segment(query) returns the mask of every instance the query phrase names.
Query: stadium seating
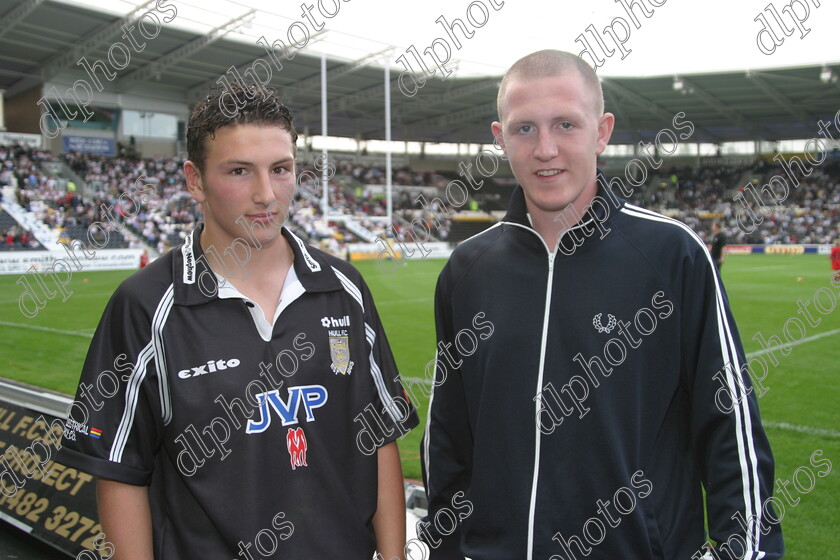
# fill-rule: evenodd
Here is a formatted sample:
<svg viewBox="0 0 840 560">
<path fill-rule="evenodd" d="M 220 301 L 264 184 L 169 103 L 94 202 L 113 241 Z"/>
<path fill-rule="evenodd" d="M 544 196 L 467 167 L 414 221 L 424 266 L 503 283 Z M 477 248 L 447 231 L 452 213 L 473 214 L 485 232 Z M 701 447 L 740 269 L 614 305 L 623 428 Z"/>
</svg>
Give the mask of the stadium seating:
<svg viewBox="0 0 840 560">
<path fill-rule="evenodd" d="M 41 171 L 41 163 L 58 159 L 48 152 L 15 146 L 0 146 L 0 185 L 14 187 L 18 203 L 48 226 L 60 229 L 64 237 L 83 240 L 91 223 L 105 220 L 103 206 L 112 209 L 129 238 L 116 231 L 110 232 L 108 247 L 144 246 L 159 254 L 180 243 L 200 218 L 200 213 L 185 189 L 181 159 L 106 157 L 71 152 L 62 155 L 60 159 L 84 181 L 77 193 L 70 189 L 67 181 Z M 740 206 L 732 202 L 751 183 L 757 192 L 780 172 L 779 167 L 758 159 L 753 165 L 661 168 L 631 194 L 629 201 L 683 220 L 708 240 L 712 220 L 720 220 L 730 244 L 755 243 L 832 243 L 840 234 L 840 159 L 831 159 L 809 173 L 793 172 L 796 183 L 782 204 L 775 204 L 764 195 L 761 223 L 750 232 L 735 220 Z M 425 223 L 433 239 L 457 243 L 492 225 L 504 211 L 516 180 L 509 176 L 486 178 L 480 190 L 471 193 L 470 204 L 449 208 L 451 215 L 433 214 L 416 202 L 417 189 L 440 193 L 434 196 L 446 201 L 445 186 L 456 177 L 452 172 L 415 171 L 405 166 L 393 171 L 393 228 L 369 218 L 387 214 L 382 187 L 386 175 L 383 167 L 361 165 L 349 159 L 338 159 L 331 183 L 330 214 L 355 217 L 359 227 L 366 228 L 371 236 L 396 235 L 402 241 L 413 219 Z M 306 240 L 342 255 L 345 242 L 362 240 L 339 221 L 325 221 L 320 208 L 320 191 L 306 179 L 288 225 Z M 0 214 L 0 234 L 4 234 L 1 249 L 44 248 L 7 213 Z M 119 195 L 150 184 L 157 195 L 143 202 L 137 208 L 120 206 Z M 305 164 L 297 172 L 320 177 L 320 171 Z"/>
</svg>

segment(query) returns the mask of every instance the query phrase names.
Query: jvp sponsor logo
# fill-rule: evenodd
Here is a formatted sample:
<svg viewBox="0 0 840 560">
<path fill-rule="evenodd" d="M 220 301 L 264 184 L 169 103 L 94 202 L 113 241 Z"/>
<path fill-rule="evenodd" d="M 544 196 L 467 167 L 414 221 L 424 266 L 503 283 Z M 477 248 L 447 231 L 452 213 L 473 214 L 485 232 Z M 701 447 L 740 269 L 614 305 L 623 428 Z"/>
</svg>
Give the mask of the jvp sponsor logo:
<svg viewBox="0 0 840 560">
<path fill-rule="evenodd" d="M 246 427 L 246 433 L 250 434 L 263 432 L 270 426 L 273 415 L 272 411 L 280 417 L 283 426 L 298 424 L 297 414 L 302 403 L 304 408 L 307 422 L 315 421 L 314 410 L 323 406 L 328 401 L 328 391 L 322 385 L 309 385 L 288 388 L 288 397 L 285 401 L 281 398 L 277 389 L 256 395 L 260 416 L 259 421 L 249 420 Z"/>
</svg>

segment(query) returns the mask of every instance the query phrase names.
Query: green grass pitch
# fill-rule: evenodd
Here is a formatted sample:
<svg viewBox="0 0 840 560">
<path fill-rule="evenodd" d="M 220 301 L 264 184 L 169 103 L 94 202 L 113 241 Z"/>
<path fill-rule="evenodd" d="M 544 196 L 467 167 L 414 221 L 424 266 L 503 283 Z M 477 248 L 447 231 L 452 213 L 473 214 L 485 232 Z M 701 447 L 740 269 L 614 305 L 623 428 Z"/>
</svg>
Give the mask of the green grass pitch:
<svg viewBox="0 0 840 560">
<path fill-rule="evenodd" d="M 836 309 L 840 290 L 832 286 L 828 257 L 813 255 L 730 255 L 723 269 L 723 277 L 747 354 L 762 349 L 753 338 L 759 332 L 766 338 L 777 336 L 785 340 L 784 329 L 787 322 L 789 336 L 804 339 L 785 355 L 776 350 L 777 365 L 772 365 L 768 353 L 761 356 L 769 365 L 759 403 L 776 459 L 776 480 L 790 481 L 782 522 L 787 548 L 786 558 L 804 560 L 835 557 L 837 528 L 840 524 L 840 389 L 837 377 L 840 358 L 840 309 Z M 75 292 L 65 303 L 54 298 L 31 320 L 21 314 L 16 301 L 22 289 L 15 282 L 21 275 L 0 275 L 0 376 L 73 394 L 89 341 L 110 294 L 128 271 L 75 273 L 69 288 Z M 423 378 L 426 363 L 434 357 L 433 291 L 443 260 L 411 261 L 389 276 L 380 273 L 374 262 L 357 263 L 370 286 L 403 377 Z M 406 478 L 420 479 L 419 450 L 428 401 L 417 403 L 422 425 L 399 441 Z M 797 301 L 808 302 L 814 326 L 798 311 Z M 815 460 L 831 460 L 831 470 L 811 465 L 810 458 L 816 452 L 822 452 Z M 800 334 L 791 318 L 800 318 L 807 330 Z"/>
</svg>

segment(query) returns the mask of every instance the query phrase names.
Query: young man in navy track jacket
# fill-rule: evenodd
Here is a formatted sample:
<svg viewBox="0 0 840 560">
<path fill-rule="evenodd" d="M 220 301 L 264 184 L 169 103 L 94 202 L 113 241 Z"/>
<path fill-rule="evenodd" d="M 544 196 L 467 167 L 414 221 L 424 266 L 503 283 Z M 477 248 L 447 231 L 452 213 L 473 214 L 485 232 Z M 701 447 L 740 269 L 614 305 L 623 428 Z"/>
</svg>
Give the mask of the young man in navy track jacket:
<svg viewBox="0 0 840 560">
<path fill-rule="evenodd" d="M 179 246 L 122 283 L 109 303 L 91 344 L 61 452 L 62 461 L 96 475 L 99 515 L 115 560 L 269 558 L 371 558 L 376 550 L 386 558 L 403 558 L 405 539 L 405 496 L 396 438 L 418 423 L 414 408 L 404 398 L 395 363 L 369 291 L 357 270 L 346 262 L 309 246 L 283 226 L 295 191 L 295 130 L 288 110 L 273 93 L 250 85 L 231 84 L 230 89 L 215 89 L 193 110 L 188 127 L 188 160 L 184 167 L 188 191 L 201 206 L 204 220 Z M 370 411 L 368 441 L 361 445 L 355 416 Z"/>
<path fill-rule="evenodd" d="M 703 243 L 686 225 L 623 201 L 615 191 L 625 188 L 618 179 L 611 184 L 596 168 L 596 157 L 604 151 L 613 129 L 614 115 L 604 112 L 603 94 L 596 73 L 577 56 L 557 51 L 539 51 L 516 62 L 503 79 L 498 96 L 499 121 L 492 124 L 493 135 L 500 138 L 518 182 L 504 220 L 456 248 L 438 280 L 435 302 L 438 346 L 452 349 L 445 359 L 439 355 L 422 456 L 430 515 L 418 525 L 419 533 L 432 549 L 431 558 L 475 560 L 617 558 L 683 560 L 706 558 L 779 559 L 784 551 L 778 515 L 772 506 L 773 460 L 746 369 L 742 346 L 717 269 Z M 479 311 L 494 325 L 492 343 L 457 344 L 456 336 Z M 703 488 L 706 493 L 710 533 L 705 534 Z M 718 545 L 709 551 L 706 539 Z"/>
</svg>

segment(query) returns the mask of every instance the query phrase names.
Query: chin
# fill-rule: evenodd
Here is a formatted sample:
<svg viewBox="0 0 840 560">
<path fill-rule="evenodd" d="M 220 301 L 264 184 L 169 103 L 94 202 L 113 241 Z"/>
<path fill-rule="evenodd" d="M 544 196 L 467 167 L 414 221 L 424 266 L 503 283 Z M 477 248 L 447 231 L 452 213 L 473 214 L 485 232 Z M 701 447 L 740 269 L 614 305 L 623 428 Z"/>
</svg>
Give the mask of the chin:
<svg viewBox="0 0 840 560">
<path fill-rule="evenodd" d="M 529 200 L 530 205 L 536 210 L 546 213 L 557 213 L 561 212 L 571 205 L 574 202 L 564 197 L 548 196 L 546 197 L 534 197 Z"/>
<path fill-rule="evenodd" d="M 261 246 L 265 247 L 269 247 L 273 245 L 282 234 L 280 232 L 279 228 L 275 230 L 276 234 L 272 236 L 268 234 L 264 235 L 254 235 L 254 240 L 258 242 Z M 251 245 L 250 241 L 248 244 Z"/>
</svg>

